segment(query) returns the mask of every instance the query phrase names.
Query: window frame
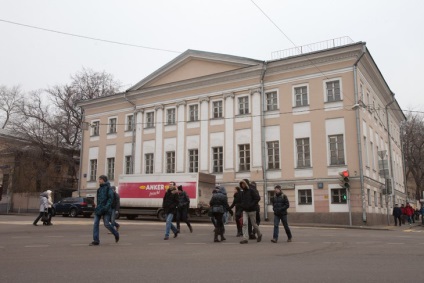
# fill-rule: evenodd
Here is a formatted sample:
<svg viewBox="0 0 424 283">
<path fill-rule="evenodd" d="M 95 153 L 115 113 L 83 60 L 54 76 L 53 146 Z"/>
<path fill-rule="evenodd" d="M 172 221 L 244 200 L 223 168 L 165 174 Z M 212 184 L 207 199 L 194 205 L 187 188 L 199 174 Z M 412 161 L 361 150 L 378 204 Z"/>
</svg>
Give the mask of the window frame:
<svg viewBox="0 0 424 283">
<path fill-rule="evenodd" d="M 176 108 L 170 108 L 166 109 L 166 125 L 175 125 L 176 123 Z"/>
<path fill-rule="evenodd" d="M 112 117 L 108 118 L 108 134 L 116 134 L 117 132 L 117 117 Z"/>
<path fill-rule="evenodd" d="M 219 119 L 223 118 L 223 100 L 214 100 L 216 101 L 212 101 L 212 118 L 215 119 Z M 221 105 L 216 105 L 219 104 Z"/>
<path fill-rule="evenodd" d="M 94 136 L 99 136 L 100 130 L 100 122 L 98 119 L 97 121 L 93 121 L 89 124 L 91 124 L 91 135 L 89 136 L 96 137 Z"/>
<path fill-rule="evenodd" d="M 238 147 L 238 156 L 239 154 L 238 162 L 239 172 L 245 172 L 250 171 L 251 159 L 250 144 L 239 144 Z"/>
<path fill-rule="evenodd" d="M 343 100 L 342 93 L 342 83 L 340 78 L 335 78 L 333 79 L 332 79 L 324 81 L 325 91 L 325 96 L 326 102 L 338 102 Z M 335 99 L 331 100 L 330 99 L 329 91 L 332 90 L 332 91 L 337 90 L 337 88 L 333 87 L 330 89 L 328 86 L 328 84 L 332 84 L 333 83 L 338 83 L 338 100 L 337 97 L 337 93 L 334 94 L 334 98 Z"/>
<path fill-rule="evenodd" d="M 189 149 L 188 152 L 188 171 L 191 173 L 199 172 L 199 150 L 197 149 Z"/>
<path fill-rule="evenodd" d="M 135 127 L 134 119 L 134 115 L 133 114 L 130 114 L 126 115 L 126 131 L 133 131 Z"/>
<path fill-rule="evenodd" d="M 332 188 L 331 191 L 331 204 L 347 204 L 347 200 L 342 200 L 343 190 L 346 195 L 347 195 L 347 190 L 344 188 Z M 337 200 L 339 201 L 335 201 L 335 198 L 339 199 Z M 336 193 L 337 191 L 337 195 Z"/>
<path fill-rule="evenodd" d="M 124 169 L 125 174 L 133 174 L 133 168 L 132 155 L 127 155 L 125 156 L 124 157 L 124 167 L 125 165 Z"/>
<path fill-rule="evenodd" d="M 153 174 L 154 172 L 154 154 L 152 153 L 146 153 L 145 156 L 145 174 Z"/>
<path fill-rule="evenodd" d="M 223 156 L 223 146 L 218 146 L 216 147 L 212 147 L 212 172 L 215 173 L 223 173 L 223 165 L 224 161 Z"/>
<path fill-rule="evenodd" d="M 272 111 L 277 110 L 279 109 L 278 104 L 278 93 L 275 89 L 275 91 L 270 91 L 265 93 L 266 99 L 266 107 L 267 111 Z M 269 95 L 275 95 L 275 97 L 271 97 L 270 99 Z"/>
<path fill-rule="evenodd" d="M 299 189 L 298 192 L 298 205 L 311 205 L 313 204 L 312 189 Z M 306 194 L 307 195 L 303 195 L 304 191 Z M 305 201 L 302 201 L 303 200 Z"/>
<path fill-rule="evenodd" d="M 247 95 L 243 95 L 245 96 L 241 96 L 237 97 L 237 101 L 238 115 L 246 115 L 250 114 L 250 109 L 249 96 Z"/>
<path fill-rule="evenodd" d="M 189 122 L 195 122 L 199 121 L 199 104 L 192 104 L 188 106 L 189 111 L 188 112 L 189 118 Z"/>
<path fill-rule="evenodd" d="M 344 134 L 336 134 L 332 135 L 328 135 L 328 141 L 329 155 L 330 166 L 345 165 L 346 165 L 345 152 L 344 138 Z M 337 162 L 333 162 L 333 156 L 333 152 L 338 154 L 334 157 L 335 159 L 336 157 Z M 335 136 L 337 138 L 337 142 L 332 142 L 332 140 Z M 332 149 L 332 145 L 336 145 L 337 148 L 334 150 Z M 338 137 L 342 137 L 342 141 L 338 142 Z M 342 150 L 339 149 L 338 145 L 342 145 Z M 342 156 L 342 161 L 341 159 L 339 155 L 343 155 Z M 341 153 L 340 151 L 342 151 L 342 154 Z"/>
<path fill-rule="evenodd" d="M 266 142 L 267 148 L 267 166 L 269 170 L 276 170 L 280 169 L 280 156 L 279 145 L 280 145 L 278 140 L 274 141 L 268 141 Z"/>
<path fill-rule="evenodd" d="M 297 138 L 295 139 L 296 151 L 296 168 L 310 168 L 311 166 L 311 150 L 310 139 L 309 137 L 306 137 L 302 138 Z M 301 147 L 303 151 L 299 152 L 299 150 L 299 146 Z M 299 143 L 300 140 L 303 143 L 299 145 Z M 306 146 L 308 148 L 308 151 L 305 150 Z M 298 158 L 301 154 L 302 159 Z M 307 141 L 307 146 L 305 143 L 305 141 Z"/>
<path fill-rule="evenodd" d="M 107 159 L 107 176 L 109 180 L 114 180 L 115 170 L 115 157 L 110 157 L 108 158 Z"/>
<path fill-rule="evenodd" d="M 309 106 L 309 85 L 307 84 L 301 84 L 303 85 L 299 85 L 293 86 L 293 107 L 305 107 Z M 302 89 L 304 88 L 306 89 L 306 93 L 296 93 L 297 89 Z M 298 102 L 297 97 L 299 94 L 301 98 L 300 101 L 301 102 L 298 106 Z M 306 103 L 304 102 L 303 95 L 307 96 L 306 97 Z"/>
<path fill-rule="evenodd" d="M 97 170 L 98 164 L 97 159 L 90 159 L 90 177 L 89 181 L 93 181 L 96 182 L 97 180 Z"/>
<path fill-rule="evenodd" d="M 176 155 L 175 151 L 167 151 L 165 155 L 166 157 L 166 173 L 175 173 L 176 167 Z"/>
<path fill-rule="evenodd" d="M 146 117 L 145 128 L 154 128 L 155 124 L 155 112 L 153 111 L 148 111 L 150 112 L 146 112 Z"/>
</svg>

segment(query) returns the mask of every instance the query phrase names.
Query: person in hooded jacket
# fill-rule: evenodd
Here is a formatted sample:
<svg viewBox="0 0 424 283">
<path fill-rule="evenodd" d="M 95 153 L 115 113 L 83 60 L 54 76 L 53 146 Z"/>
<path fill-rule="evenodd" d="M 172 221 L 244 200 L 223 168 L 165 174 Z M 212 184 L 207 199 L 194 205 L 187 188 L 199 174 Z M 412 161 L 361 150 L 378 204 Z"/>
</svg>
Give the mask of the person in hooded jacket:
<svg viewBox="0 0 424 283">
<path fill-rule="evenodd" d="M 230 207 L 230 210 L 234 208 L 235 206 L 235 218 L 237 230 L 237 234 L 236 237 L 240 237 L 243 236 L 242 229 L 242 215 L 243 211 L 241 207 L 241 195 L 242 193 L 240 187 L 236 186 L 235 189 L 233 201 Z"/>
<path fill-rule="evenodd" d="M 255 233 L 256 235 L 256 232 L 251 223 L 251 222 L 250 218 L 248 224 L 248 229 L 249 239 L 257 239 Z M 260 214 L 260 207 L 259 202 L 256 207 L 256 223 L 259 227 L 261 219 Z M 250 188 L 254 190 L 257 195 L 259 195 L 259 190 L 258 192 L 256 182 L 252 181 L 249 186 Z"/>
<path fill-rule="evenodd" d="M 242 228 L 243 234 L 243 239 L 239 244 L 247 244 L 249 239 L 248 230 L 248 221 L 250 218 L 251 224 L 252 222 L 253 227 L 258 235 L 257 242 L 261 242 L 262 238 L 262 234 L 256 221 L 256 215 L 257 205 L 259 204 L 260 198 L 259 194 L 255 190 L 250 187 L 250 183 L 248 179 L 244 179 L 240 182 L 240 186 L 242 190 L 241 206 L 243 211 L 243 224 Z"/>
<path fill-rule="evenodd" d="M 171 181 L 169 187 L 164 196 L 162 205 L 164 212 L 166 216 L 166 220 L 165 235 L 164 240 L 169 240 L 170 229 L 171 230 L 172 230 L 174 234 L 174 238 L 176 238 L 177 237 L 179 232 L 175 226 L 172 222 L 173 219 L 176 214 L 177 208 L 179 204 L 179 197 L 176 186 L 175 182 Z"/>
<path fill-rule="evenodd" d="M 53 213 L 52 208 L 53 203 L 52 196 L 52 192 L 51 190 L 47 190 L 46 193 L 47 193 L 48 205 L 48 221 L 45 221 L 47 222 L 42 224 L 47 225 L 54 225 L 51 223 L 52 213 Z"/>
<path fill-rule="evenodd" d="M 96 246 L 100 244 L 99 235 L 99 227 L 100 219 L 103 218 L 104 226 L 114 235 L 116 244 L 119 240 L 119 233 L 111 224 L 112 204 L 114 197 L 113 191 L 110 187 L 110 183 L 109 183 L 106 175 L 100 175 L 98 181 L 99 179 L 99 187 L 97 191 L 97 205 L 95 209 L 94 215 L 93 232 L 93 241 L 88 245 L 92 246 Z"/>
<path fill-rule="evenodd" d="M 223 218 L 225 212 L 230 210 L 227 196 L 225 187 L 221 185 L 216 186 L 213 192 L 212 197 L 210 201 L 210 206 L 215 223 L 214 236 L 214 242 L 224 241 L 227 239 L 224 237 L 225 231 L 224 223 Z M 218 236 L 220 236 L 220 240 L 219 241 Z"/>
<path fill-rule="evenodd" d="M 40 194 L 40 202 L 39 213 L 38 217 L 34 220 L 33 225 L 36 226 L 37 226 L 38 221 L 46 214 L 47 214 L 48 208 L 48 194 L 45 192 L 44 192 Z"/>
<path fill-rule="evenodd" d="M 180 234 L 180 222 L 183 221 L 186 223 L 191 233 L 193 232 L 193 229 L 188 219 L 188 211 L 190 204 L 190 199 L 188 195 L 183 189 L 182 185 L 177 186 L 177 190 L 179 198 L 179 204 L 177 210 L 177 215 L 176 219 L 177 229 Z"/>
<path fill-rule="evenodd" d="M 287 242 L 292 242 L 292 236 L 291 231 L 288 225 L 287 216 L 287 210 L 290 205 L 287 196 L 281 191 L 281 186 L 277 185 L 275 188 L 275 196 L 270 200 L 273 206 L 274 216 L 274 224 L 273 239 L 270 241 L 277 244 L 279 232 L 279 222 L 281 221 L 284 227 L 286 234 L 288 238 Z"/>
</svg>

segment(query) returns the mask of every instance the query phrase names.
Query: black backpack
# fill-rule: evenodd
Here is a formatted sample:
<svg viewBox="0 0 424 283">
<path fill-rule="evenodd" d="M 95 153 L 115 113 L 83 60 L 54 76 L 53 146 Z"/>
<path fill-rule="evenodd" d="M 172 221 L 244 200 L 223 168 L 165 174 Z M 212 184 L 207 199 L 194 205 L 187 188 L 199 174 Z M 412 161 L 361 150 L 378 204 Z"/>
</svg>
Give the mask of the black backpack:
<svg viewBox="0 0 424 283">
<path fill-rule="evenodd" d="M 113 197 L 112 201 L 111 208 L 114 209 L 116 208 L 117 204 L 116 192 L 113 192 Z"/>
</svg>

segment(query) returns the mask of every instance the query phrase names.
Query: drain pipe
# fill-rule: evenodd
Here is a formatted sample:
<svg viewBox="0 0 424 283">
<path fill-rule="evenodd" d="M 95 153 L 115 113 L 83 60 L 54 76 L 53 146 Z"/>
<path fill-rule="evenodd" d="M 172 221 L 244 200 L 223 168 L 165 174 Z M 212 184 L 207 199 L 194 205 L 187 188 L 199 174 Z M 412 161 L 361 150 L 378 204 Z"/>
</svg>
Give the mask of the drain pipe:
<svg viewBox="0 0 424 283">
<path fill-rule="evenodd" d="M 126 96 L 126 95 L 128 91 L 127 90 L 124 94 L 124 99 L 134 107 L 133 114 L 133 120 L 132 135 L 131 154 L 131 173 L 134 174 L 135 152 L 135 148 L 136 130 L 136 125 L 137 117 L 136 104 L 129 100 Z"/>
<path fill-rule="evenodd" d="M 264 196 L 263 200 L 264 206 L 264 217 L 265 221 L 268 221 L 267 192 L 267 187 L 266 166 L 266 158 L 265 151 L 266 153 L 265 144 L 266 146 L 265 137 L 265 123 L 264 119 L 265 111 L 265 105 L 264 84 L 264 80 L 265 74 L 267 70 L 267 63 L 265 60 L 263 63 L 260 81 L 261 107 L 261 142 L 262 164 L 262 169 L 264 186 L 263 190 Z"/>
<path fill-rule="evenodd" d="M 357 136 L 358 154 L 359 162 L 360 184 L 361 192 L 362 214 L 362 218 L 363 224 L 367 222 L 366 208 L 365 203 L 364 177 L 363 170 L 362 150 L 361 137 L 360 118 L 359 107 L 355 107 L 356 124 L 357 130 Z M 365 55 L 366 49 L 365 44 L 362 47 L 362 53 L 356 61 L 353 66 L 354 85 L 355 105 L 358 105 L 358 97 L 357 74 L 357 66 L 362 57 Z"/>
<path fill-rule="evenodd" d="M 390 181 L 392 190 L 390 194 L 390 196 L 392 199 L 392 206 L 394 206 L 394 191 L 395 189 L 394 184 L 393 167 L 392 148 L 391 139 L 391 135 L 390 131 L 388 107 L 395 102 L 394 93 L 392 93 L 392 101 L 388 103 L 385 107 L 386 118 L 388 137 L 388 144 L 389 148 L 388 152 L 390 165 L 390 173 L 389 175 L 391 180 Z M 388 225 L 390 224 L 389 215 L 390 215 L 389 210 L 389 202 L 388 198 L 389 196 L 387 188 L 387 180 L 385 180 L 386 188 L 386 199 L 387 213 L 387 217 Z"/>
</svg>

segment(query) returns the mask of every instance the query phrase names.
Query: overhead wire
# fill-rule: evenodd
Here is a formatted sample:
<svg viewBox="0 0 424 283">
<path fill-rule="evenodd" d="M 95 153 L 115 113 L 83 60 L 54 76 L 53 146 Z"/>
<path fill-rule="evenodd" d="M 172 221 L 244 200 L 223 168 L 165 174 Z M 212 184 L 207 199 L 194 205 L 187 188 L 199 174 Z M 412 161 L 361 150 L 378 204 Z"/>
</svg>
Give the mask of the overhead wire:
<svg viewBox="0 0 424 283">
<path fill-rule="evenodd" d="M 152 47 L 122 42 L 104 39 L 87 36 L 75 34 L 73 33 L 64 32 L 56 30 L 44 28 L 26 24 L 11 21 L 2 19 L 0 19 L 0 22 L 3 22 L 11 24 L 25 27 L 44 31 L 61 34 L 64 35 L 75 37 L 86 39 L 103 42 L 121 45 L 139 48 L 147 49 L 157 51 L 176 53 L 178 53 L 179 54 L 183 52 L 172 50 Z"/>
</svg>

